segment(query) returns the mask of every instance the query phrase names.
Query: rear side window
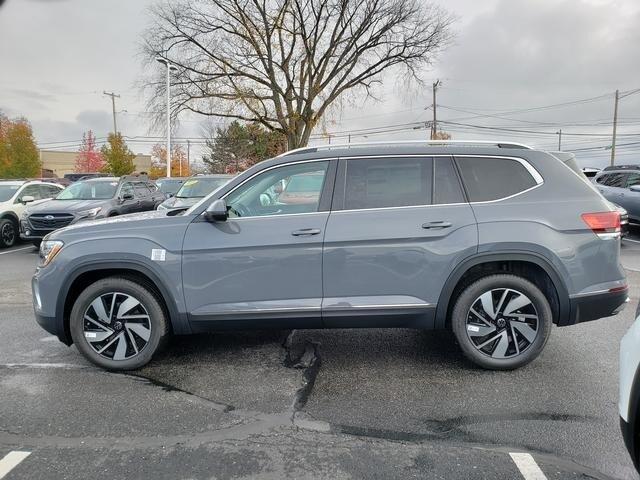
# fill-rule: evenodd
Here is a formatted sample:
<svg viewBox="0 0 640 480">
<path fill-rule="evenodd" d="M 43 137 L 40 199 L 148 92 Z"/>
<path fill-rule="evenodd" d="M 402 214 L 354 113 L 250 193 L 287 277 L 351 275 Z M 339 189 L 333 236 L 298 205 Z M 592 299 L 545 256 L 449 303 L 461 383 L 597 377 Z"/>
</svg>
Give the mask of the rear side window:
<svg viewBox="0 0 640 480">
<path fill-rule="evenodd" d="M 512 159 L 485 157 L 457 157 L 456 160 L 459 166 L 461 175 L 470 201 L 475 202 L 496 200 L 522 192 L 536 185 L 536 181 L 526 168 L 516 160 Z"/>
<path fill-rule="evenodd" d="M 423 157 L 419 158 L 395 158 L 361 159 L 347 160 L 346 167 L 345 201 L 344 208 L 348 210 L 353 209 L 379 208 L 390 207 L 430 205 L 432 197 L 432 172 L 433 166 L 431 158 Z"/>
<path fill-rule="evenodd" d="M 434 160 L 434 204 L 444 204 L 461 203 L 465 201 L 462 189 L 451 157 L 436 157 Z"/>
<path fill-rule="evenodd" d="M 613 173 L 604 175 L 598 178 L 597 183 L 607 186 L 612 187 L 625 188 L 627 180 L 628 173 Z"/>
<path fill-rule="evenodd" d="M 639 185 L 640 183 L 640 173 L 630 173 L 627 179 L 627 183 L 626 187 L 628 188 L 632 186 Z"/>
</svg>

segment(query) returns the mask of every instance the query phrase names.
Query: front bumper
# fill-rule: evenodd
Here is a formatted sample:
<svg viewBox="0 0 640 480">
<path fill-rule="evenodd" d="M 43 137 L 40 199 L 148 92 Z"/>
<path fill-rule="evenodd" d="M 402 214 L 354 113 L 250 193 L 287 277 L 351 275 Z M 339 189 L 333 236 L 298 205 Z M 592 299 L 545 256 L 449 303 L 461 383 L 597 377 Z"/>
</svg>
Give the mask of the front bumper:
<svg viewBox="0 0 640 480">
<path fill-rule="evenodd" d="M 638 445 L 638 438 L 640 434 L 634 431 L 633 424 L 627 422 L 620 416 L 620 426 L 624 442 L 625 445 L 634 463 L 634 465 L 640 472 L 640 445 Z"/>
<path fill-rule="evenodd" d="M 56 230 L 54 229 L 35 229 L 25 220 L 20 220 L 20 238 L 24 240 L 30 241 L 37 240 L 41 240 L 48 234 Z"/>
<path fill-rule="evenodd" d="M 51 315 L 43 309 L 42 299 L 38 282 L 38 272 L 32 279 L 32 292 L 35 320 L 44 330 L 53 335 L 57 336 L 60 341 L 68 345 L 72 345 L 72 340 L 69 333 L 65 328 L 63 318 L 59 318 L 54 315 Z"/>
<path fill-rule="evenodd" d="M 621 290 L 616 290 L 612 292 L 607 292 L 582 296 L 578 296 L 570 298 L 570 315 L 569 319 L 566 323 L 558 324 L 561 326 L 587 322 L 615 315 L 622 311 L 629 300 L 628 295 L 628 288 Z"/>
</svg>

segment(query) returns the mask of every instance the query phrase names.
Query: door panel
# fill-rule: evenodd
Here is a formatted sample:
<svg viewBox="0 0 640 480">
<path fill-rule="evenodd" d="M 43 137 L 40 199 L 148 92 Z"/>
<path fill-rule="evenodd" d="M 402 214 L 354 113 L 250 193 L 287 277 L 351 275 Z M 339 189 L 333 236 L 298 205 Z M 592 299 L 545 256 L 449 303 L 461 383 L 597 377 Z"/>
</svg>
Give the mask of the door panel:
<svg viewBox="0 0 640 480">
<path fill-rule="evenodd" d="M 456 170 L 450 156 L 439 158 L 421 157 L 354 159 L 341 160 L 332 212 L 327 223 L 323 260 L 323 323 L 330 327 L 351 326 L 432 326 L 437 302 L 442 288 L 451 271 L 461 260 L 477 251 L 477 227 L 471 207 L 465 201 Z M 433 205 L 433 201 L 450 203 Z"/>
<path fill-rule="evenodd" d="M 299 326 L 311 328 L 321 326 L 322 276 L 322 247 L 329 210 L 327 198 L 333 189 L 336 161 L 312 161 L 268 168 L 245 181 L 225 196 L 229 217 L 226 221 L 211 223 L 200 219 L 193 222 L 186 231 L 183 250 L 183 283 L 187 308 L 196 330 L 205 325 L 244 322 L 249 326 Z"/>
<path fill-rule="evenodd" d="M 192 320 L 208 321 L 242 319 L 258 319 L 286 316 L 314 319 L 308 326 L 319 326 L 322 289 L 322 244 L 328 212 L 310 214 L 242 218 L 231 218 L 225 222 L 210 223 L 205 221 L 197 221 L 191 224 L 186 233 L 183 250 L 183 278 L 186 304 Z M 291 233 L 305 229 L 317 229 L 319 234 L 296 236 Z"/>
<path fill-rule="evenodd" d="M 348 321 L 339 317 L 356 312 L 381 315 L 393 312 L 396 316 L 387 320 L 392 325 L 414 321 L 403 319 L 399 314 L 421 314 L 419 321 L 426 327 L 430 326 L 441 289 L 452 270 L 461 260 L 477 251 L 477 229 L 472 211 L 468 204 L 370 210 L 332 212 L 327 225 L 324 252 L 324 290 L 323 315 L 324 323 L 329 326 L 344 326 Z M 421 226 L 434 222 L 451 223 L 450 227 L 427 229 Z"/>
</svg>

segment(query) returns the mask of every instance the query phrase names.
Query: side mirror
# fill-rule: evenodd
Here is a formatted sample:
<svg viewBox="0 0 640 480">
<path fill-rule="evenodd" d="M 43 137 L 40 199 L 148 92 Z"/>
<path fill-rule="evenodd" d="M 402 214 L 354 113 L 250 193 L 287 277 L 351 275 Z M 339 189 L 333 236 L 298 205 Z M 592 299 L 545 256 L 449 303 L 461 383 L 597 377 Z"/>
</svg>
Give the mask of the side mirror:
<svg viewBox="0 0 640 480">
<path fill-rule="evenodd" d="M 640 192 L 640 185 L 633 185 L 629 187 L 629 190 L 633 192 Z"/>
<path fill-rule="evenodd" d="M 130 193 L 124 193 L 122 197 L 123 200 L 130 200 L 134 199 L 134 195 Z"/>
<path fill-rule="evenodd" d="M 24 204 L 26 204 L 34 201 L 36 199 L 32 196 L 26 195 L 21 198 L 21 202 Z"/>
<path fill-rule="evenodd" d="M 205 217 L 209 222 L 226 221 L 228 218 L 228 211 L 226 203 L 224 199 L 216 199 L 208 207 L 205 212 Z"/>
</svg>

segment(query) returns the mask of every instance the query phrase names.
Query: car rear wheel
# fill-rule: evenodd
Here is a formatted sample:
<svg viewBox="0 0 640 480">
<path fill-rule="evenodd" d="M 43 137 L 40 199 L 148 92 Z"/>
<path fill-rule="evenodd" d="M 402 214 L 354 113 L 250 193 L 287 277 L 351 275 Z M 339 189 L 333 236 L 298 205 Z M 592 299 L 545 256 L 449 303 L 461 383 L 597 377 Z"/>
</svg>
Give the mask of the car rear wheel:
<svg viewBox="0 0 640 480">
<path fill-rule="evenodd" d="M 514 275 L 503 274 L 485 277 L 475 282 L 462 291 L 456 302 L 452 314 L 452 329 L 465 355 L 473 362 L 483 368 L 497 370 L 506 370 L 518 368 L 527 364 L 536 358 L 542 351 L 549 337 L 552 321 L 552 312 L 548 301 L 540 289 L 524 278 Z"/>
<path fill-rule="evenodd" d="M 7 248 L 12 246 L 16 243 L 18 234 L 18 230 L 15 222 L 10 219 L 2 219 L 0 222 L 0 248 Z"/>
<path fill-rule="evenodd" d="M 109 370 L 131 370 L 139 368 L 147 364 L 168 335 L 168 318 L 158 299 L 151 289 L 142 282 L 137 282 L 121 277 L 110 277 L 94 283 L 85 289 L 78 297 L 73 306 L 70 318 L 71 335 L 76 346 L 85 357 L 95 364 Z"/>
</svg>

